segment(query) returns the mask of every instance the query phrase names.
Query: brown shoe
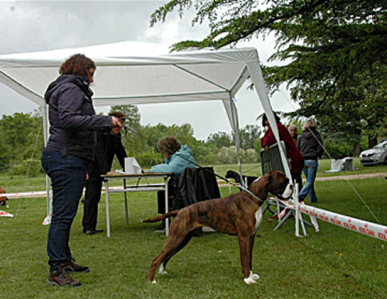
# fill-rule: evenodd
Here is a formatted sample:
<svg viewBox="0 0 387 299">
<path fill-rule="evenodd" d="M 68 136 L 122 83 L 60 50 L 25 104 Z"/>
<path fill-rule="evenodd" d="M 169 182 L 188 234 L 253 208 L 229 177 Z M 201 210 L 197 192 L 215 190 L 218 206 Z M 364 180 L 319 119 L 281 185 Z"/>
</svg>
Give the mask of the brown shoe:
<svg viewBox="0 0 387 299">
<path fill-rule="evenodd" d="M 58 269 L 51 271 L 47 280 L 47 284 L 52 286 L 56 286 L 60 287 L 64 286 L 75 287 L 81 286 L 81 283 L 71 278 L 66 272 L 61 269 Z"/>
<path fill-rule="evenodd" d="M 72 273 L 74 272 L 81 273 L 85 273 L 89 272 L 89 268 L 85 266 L 78 265 L 73 262 L 75 261 L 73 258 L 72 260 L 64 263 L 61 263 L 60 266 L 62 269 L 68 273 Z"/>
</svg>

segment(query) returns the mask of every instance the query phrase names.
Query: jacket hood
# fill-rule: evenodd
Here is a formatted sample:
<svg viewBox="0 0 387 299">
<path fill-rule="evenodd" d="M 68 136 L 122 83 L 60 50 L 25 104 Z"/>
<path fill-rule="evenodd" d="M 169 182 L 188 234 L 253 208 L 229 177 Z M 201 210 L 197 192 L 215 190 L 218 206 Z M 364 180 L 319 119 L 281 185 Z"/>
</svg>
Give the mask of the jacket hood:
<svg viewBox="0 0 387 299">
<path fill-rule="evenodd" d="M 178 152 L 179 153 L 184 155 L 184 156 L 188 155 L 186 156 L 191 156 L 193 155 L 192 150 L 187 146 L 189 145 L 182 145 Z"/>
<path fill-rule="evenodd" d="M 303 134 L 306 139 L 314 139 L 316 135 L 317 136 L 320 135 L 316 129 L 314 128 L 308 128 L 302 132 L 304 133 Z"/>
<path fill-rule="evenodd" d="M 83 76 L 69 75 L 60 75 L 56 80 L 51 83 L 50 84 L 47 89 L 44 97 L 47 104 L 49 103 L 50 99 L 53 94 L 57 89 L 65 84 L 71 83 L 76 85 L 80 87 L 85 93 L 88 97 L 92 97 L 93 93 L 89 88 L 89 80 L 88 78 Z"/>
<path fill-rule="evenodd" d="M 189 158 L 193 156 L 192 150 L 187 146 L 189 145 L 181 145 L 181 148 L 176 152 L 168 159 L 165 160 L 168 162 L 174 159 L 176 156 L 181 157 L 187 159 L 191 159 Z"/>
</svg>

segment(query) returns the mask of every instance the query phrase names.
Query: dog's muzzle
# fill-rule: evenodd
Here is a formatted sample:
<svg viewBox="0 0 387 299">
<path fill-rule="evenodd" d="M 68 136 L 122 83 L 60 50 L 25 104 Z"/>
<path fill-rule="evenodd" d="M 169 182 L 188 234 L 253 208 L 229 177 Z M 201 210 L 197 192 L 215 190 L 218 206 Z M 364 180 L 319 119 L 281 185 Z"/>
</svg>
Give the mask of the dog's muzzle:
<svg viewBox="0 0 387 299">
<path fill-rule="evenodd" d="M 288 183 L 285 189 L 281 194 L 277 194 L 277 197 L 281 199 L 286 199 L 290 198 L 293 193 L 293 185 L 289 184 Z"/>
</svg>

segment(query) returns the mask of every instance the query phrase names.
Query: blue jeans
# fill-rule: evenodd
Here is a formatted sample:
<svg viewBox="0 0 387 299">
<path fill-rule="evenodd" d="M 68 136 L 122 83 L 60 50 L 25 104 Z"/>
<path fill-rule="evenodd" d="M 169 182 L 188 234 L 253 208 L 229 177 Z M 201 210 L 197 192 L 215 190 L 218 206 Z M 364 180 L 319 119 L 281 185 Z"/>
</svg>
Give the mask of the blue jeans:
<svg viewBox="0 0 387 299">
<path fill-rule="evenodd" d="M 89 161 L 72 155 L 62 156 L 61 152 L 57 151 L 50 151 L 44 150 L 41 159 L 42 166 L 46 173 L 51 179 L 53 194 L 53 206 L 51 224 L 48 232 L 47 251 L 49 258 L 50 271 L 54 270 L 59 268 L 60 263 L 72 260 L 69 244 L 70 231 L 73 220 L 76 215 L 80 198 L 83 190 L 87 168 Z"/>
<path fill-rule="evenodd" d="M 318 161 L 316 160 L 305 160 L 305 164 L 304 167 L 303 172 L 306 178 L 306 183 L 301 190 L 299 194 L 299 198 L 301 202 L 309 193 L 309 196 L 311 203 L 316 202 L 317 202 L 317 199 L 314 187 L 314 183 L 316 176 L 318 165 Z"/>
</svg>

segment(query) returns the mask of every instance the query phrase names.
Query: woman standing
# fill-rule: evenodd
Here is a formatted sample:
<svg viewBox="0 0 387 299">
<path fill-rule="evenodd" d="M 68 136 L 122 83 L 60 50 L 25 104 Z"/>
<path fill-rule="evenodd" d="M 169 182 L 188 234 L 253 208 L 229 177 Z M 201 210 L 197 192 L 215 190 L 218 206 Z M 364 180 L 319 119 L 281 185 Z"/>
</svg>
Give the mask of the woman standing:
<svg viewBox="0 0 387 299">
<path fill-rule="evenodd" d="M 321 137 L 319 133 L 316 129 L 316 123 L 312 119 L 308 119 L 304 126 L 304 129 L 302 133 L 299 137 L 297 145 L 301 152 L 305 160 L 305 165 L 303 171 L 307 180 L 306 183 L 299 193 L 299 202 L 304 201 L 305 197 L 309 194 L 309 196 L 311 203 L 317 202 L 317 199 L 314 187 L 314 183 L 318 167 L 318 158 L 320 158 L 323 152 L 322 141 Z"/>
<path fill-rule="evenodd" d="M 93 92 L 88 87 L 93 81 L 93 77 L 96 67 L 92 60 L 81 54 L 76 54 L 69 58 L 61 65 L 58 78 L 50 84 L 45 94 L 45 102 L 49 105 L 50 137 L 41 157 L 42 165 L 46 173 L 51 178 L 53 194 L 53 208 L 51 224 L 48 232 L 47 251 L 49 258 L 50 272 L 47 281 L 48 285 L 63 286 L 80 286 L 81 284 L 69 276 L 67 272 L 89 272 L 89 268 L 75 264 L 69 246 L 69 239 L 71 226 L 76 213 L 86 177 L 86 170 L 90 160 L 94 160 L 94 149 L 96 141 L 96 130 L 105 130 L 109 131 L 113 128 L 122 127 L 118 119 L 114 117 L 96 115 L 92 103 Z"/>
</svg>

